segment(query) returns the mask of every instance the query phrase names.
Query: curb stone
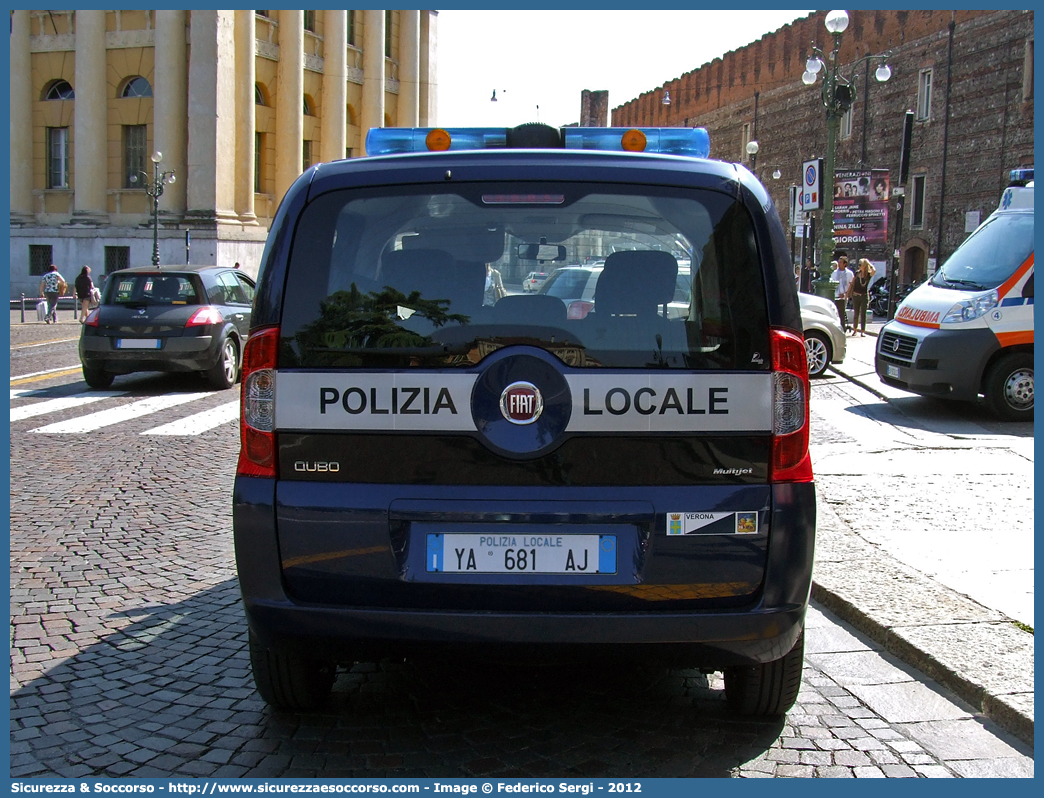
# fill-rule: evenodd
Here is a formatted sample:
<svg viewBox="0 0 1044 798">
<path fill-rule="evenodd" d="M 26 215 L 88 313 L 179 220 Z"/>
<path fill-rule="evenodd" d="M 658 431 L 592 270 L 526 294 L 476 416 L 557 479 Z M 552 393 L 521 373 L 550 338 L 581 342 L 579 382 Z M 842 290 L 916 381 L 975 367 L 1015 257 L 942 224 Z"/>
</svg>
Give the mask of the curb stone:
<svg viewBox="0 0 1044 798">
<path fill-rule="evenodd" d="M 813 575 L 812 598 L 883 646 L 886 650 L 948 688 L 982 714 L 1029 745 L 1034 745 L 1033 635 L 1016 627 L 1007 617 L 937 583 L 869 544 L 850 530 L 824 498 L 817 499 L 817 551 Z"/>
</svg>

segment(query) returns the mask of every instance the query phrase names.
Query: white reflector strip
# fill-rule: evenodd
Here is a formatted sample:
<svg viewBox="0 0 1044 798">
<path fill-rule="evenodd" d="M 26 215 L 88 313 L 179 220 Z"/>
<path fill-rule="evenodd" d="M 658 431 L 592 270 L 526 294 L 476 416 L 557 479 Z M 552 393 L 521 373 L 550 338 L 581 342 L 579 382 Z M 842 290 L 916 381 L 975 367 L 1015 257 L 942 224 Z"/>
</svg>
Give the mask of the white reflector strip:
<svg viewBox="0 0 1044 798">
<path fill-rule="evenodd" d="M 193 436 L 227 423 L 238 420 L 240 408 L 239 402 L 235 401 L 209 409 L 140 433 L 144 435 Z"/>
<path fill-rule="evenodd" d="M 474 374 L 390 373 L 375 374 L 359 373 L 294 373 L 280 372 L 276 380 L 275 429 L 333 430 L 434 431 L 476 431 L 471 409 L 471 393 L 477 378 Z"/>
<path fill-rule="evenodd" d="M 57 413 L 73 408 L 89 404 L 109 398 L 127 395 L 125 391 L 100 391 L 80 393 L 74 396 L 64 397 L 39 402 L 10 409 L 10 421 L 14 422 L 41 415 Z"/>
<path fill-rule="evenodd" d="M 77 433 L 88 432 L 150 414 L 166 408 L 183 404 L 213 395 L 212 392 L 167 395 L 152 397 L 78 418 L 60 422 L 32 430 L 30 432 L 52 434 Z"/>
<path fill-rule="evenodd" d="M 773 416 L 772 399 L 772 376 L 769 372 L 751 373 L 706 372 L 670 374 L 651 372 L 647 374 L 600 373 L 596 374 L 571 374 L 566 377 L 572 396 L 572 414 L 567 430 L 571 432 L 725 432 L 730 431 L 771 432 Z"/>
<path fill-rule="evenodd" d="M 573 402 L 567 432 L 771 432 L 773 427 L 773 386 L 771 373 L 686 372 L 608 373 L 571 373 L 566 376 Z M 422 372 L 376 373 L 323 373 L 281 372 L 276 381 L 276 429 L 320 430 L 429 431 L 476 431 L 471 405 L 471 394 L 477 379 L 476 375 Z"/>
</svg>

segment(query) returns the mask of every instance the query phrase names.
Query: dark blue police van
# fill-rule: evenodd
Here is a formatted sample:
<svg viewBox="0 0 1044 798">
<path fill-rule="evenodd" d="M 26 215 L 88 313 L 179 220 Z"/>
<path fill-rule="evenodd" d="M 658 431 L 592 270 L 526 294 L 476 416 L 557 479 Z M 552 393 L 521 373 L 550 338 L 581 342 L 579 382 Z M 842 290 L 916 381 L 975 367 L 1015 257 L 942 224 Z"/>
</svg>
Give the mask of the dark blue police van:
<svg viewBox="0 0 1044 798">
<path fill-rule="evenodd" d="M 367 158 L 317 165 L 300 176 L 282 201 L 264 251 L 243 368 L 241 446 L 234 492 L 234 537 L 255 681 L 262 698 L 277 708 L 314 708 L 329 694 L 339 665 L 438 649 L 630 653 L 724 672 L 726 699 L 741 714 L 778 715 L 791 707 L 799 690 L 815 528 L 815 494 L 809 455 L 809 385 L 797 296 L 783 229 L 765 188 L 742 166 L 710 160 L 705 129 L 551 128 L 540 124 L 508 129 L 374 129 L 367 138 Z M 595 285 L 584 299 L 500 289 L 527 274 L 584 264 Z"/>
</svg>

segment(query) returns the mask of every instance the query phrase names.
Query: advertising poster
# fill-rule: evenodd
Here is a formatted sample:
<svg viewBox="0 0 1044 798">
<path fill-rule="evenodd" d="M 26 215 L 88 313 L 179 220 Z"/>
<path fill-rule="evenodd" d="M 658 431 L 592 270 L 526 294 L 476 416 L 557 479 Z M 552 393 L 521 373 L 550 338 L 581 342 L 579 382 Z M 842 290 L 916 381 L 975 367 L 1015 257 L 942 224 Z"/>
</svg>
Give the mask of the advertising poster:
<svg viewBox="0 0 1044 798">
<path fill-rule="evenodd" d="M 836 246 L 886 246 L 888 239 L 888 200 L 890 193 L 889 171 L 885 169 L 864 169 L 860 170 L 837 170 L 835 174 L 833 207 L 834 211 L 834 233 Z"/>
</svg>

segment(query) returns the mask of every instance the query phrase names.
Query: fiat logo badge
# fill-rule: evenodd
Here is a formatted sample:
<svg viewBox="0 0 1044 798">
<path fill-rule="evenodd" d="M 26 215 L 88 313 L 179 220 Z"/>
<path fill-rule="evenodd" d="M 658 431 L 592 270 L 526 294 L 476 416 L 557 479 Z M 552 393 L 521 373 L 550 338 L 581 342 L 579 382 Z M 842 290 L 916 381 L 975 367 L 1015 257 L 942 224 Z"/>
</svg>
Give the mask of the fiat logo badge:
<svg viewBox="0 0 1044 798">
<path fill-rule="evenodd" d="M 500 409 L 503 416 L 507 421 L 517 425 L 527 425 L 536 421 L 540 416 L 543 410 L 543 398 L 538 388 L 529 382 L 520 381 L 508 385 L 503 391 L 500 398 Z"/>
</svg>

